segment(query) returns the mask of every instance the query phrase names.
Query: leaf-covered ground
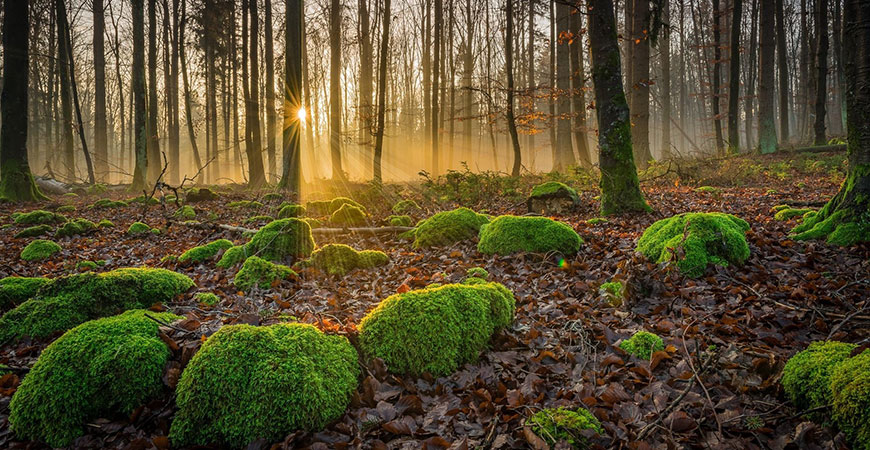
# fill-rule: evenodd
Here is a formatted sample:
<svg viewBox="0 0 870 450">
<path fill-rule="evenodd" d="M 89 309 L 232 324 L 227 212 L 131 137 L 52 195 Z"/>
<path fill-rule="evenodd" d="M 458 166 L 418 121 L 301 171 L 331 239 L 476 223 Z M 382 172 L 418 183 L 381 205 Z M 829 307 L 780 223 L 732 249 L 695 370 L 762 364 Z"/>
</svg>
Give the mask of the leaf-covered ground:
<svg viewBox="0 0 870 450">
<path fill-rule="evenodd" d="M 44 262 L 26 263 L 17 256 L 29 240 L 12 238 L 21 226 L 0 230 L 0 277 L 12 275 L 57 277 L 75 271 L 76 262 L 106 260 L 101 270 L 143 265 L 168 268 L 190 276 L 198 286 L 165 306 L 189 318 L 166 332 L 173 341 L 173 359 L 164 378 L 171 387 L 205 336 L 230 323 L 266 324 L 297 319 L 355 339 L 355 326 L 367 311 L 388 295 L 436 282 L 460 282 L 469 267 L 483 267 L 515 293 L 518 309 L 513 327 L 498 335 L 476 364 L 469 364 L 447 378 L 394 376 L 378 361 L 367 364 L 347 414 L 319 434 L 293 433 L 282 443 L 257 442 L 251 448 L 470 448 L 529 448 L 541 443 L 523 429 L 524 420 L 542 407 L 586 405 L 601 421 L 606 432 L 594 441 L 602 447 L 657 448 L 829 448 L 843 445 L 841 436 L 804 420 L 784 399 L 777 379 L 787 358 L 814 341 L 828 338 L 857 343 L 870 340 L 870 245 L 841 249 L 818 242 L 793 242 L 786 237 L 796 221 L 775 221 L 770 207 L 783 203 L 818 202 L 836 193 L 837 182 L 824 172 L 760 176 L 748 187 L 722 187 L 720 193 L 698 192 L 664 177 L 643 184 L 653 214 L 618 217 L 593 225 L 585 221 L 597 217 L 596 191 L 581 191 L 582 206 L 574 214 L 557 218 L 572 225 L 585 241 L 580 253 L 566 260 L 538 255 L 484 257 L 471 241 L 446 248 L 413 250 L 409 242 L 396 237 L 336 236 L 331 241 L 387 252 L 393 263 L 373 270 L 357 270 L 340 279 L 307 268 L 297 278 L 249 295 L 238 293 L 231 283 L 235 270 L 216 269 L 213 261 L 188 266 L 160 259 L 221 237 L 242 243 L 242 235 L 217 228 L 184 226 L 169 217 L 173 207 L 87 209 L 98 196 L 60 197 L 45 209 L 73 203 L 78 209 L 67 216 L 111 220 L 117 225 L 86 236 L 58 239 L 64 250 Z M 653 221 L 686 211 L 722 211 L 742 217 L 753 226 L 747 236 L 752 254 L 744 267 L 709 269 L 704 277 L 691 280 L 644 260 L 633 251 L 639 236 Z M 169 393 L 137 410 L 132 417 L 107 417 L 88 424 L 88 433 L 74 442 L 74 447 L 169 448 L 167 436 L 175 408 Z M 0 349 L 0 363 L 14 370 L 0 379 L 0 447 L 24 448 L 40 444 L 15 441 L 7 426 L 8 405 L 16 386 L 48 342 L 26 342 Z M 201 221 L 213 211 L 212 222 L 251 227 L 243 219 L 258 214 L 273 214 L 269 204 L 260 210 L 226 208 L 228 201 L 259 197 L 251 192 L 233 191 L 214 201 L 193 204 Z M 663 336 L 667 347 L 649 362 L 628 356 L 614 344 L 643 328 Z M 616 278 L 628 284 L 625 305 L 615 309 L 599 293 L 599 285 Z M 491 213 L 526 213 L 518 202 L 495 198 L 483 205 Z M 128 238 L 125 229 L 137 219 L 165 230 L 160 234 Z M 196 304 L 195 292 L 216 292 L 223 300 L 215 307 Z M 16 207 L 0 204 L 4 225 Z"/>
</svg>

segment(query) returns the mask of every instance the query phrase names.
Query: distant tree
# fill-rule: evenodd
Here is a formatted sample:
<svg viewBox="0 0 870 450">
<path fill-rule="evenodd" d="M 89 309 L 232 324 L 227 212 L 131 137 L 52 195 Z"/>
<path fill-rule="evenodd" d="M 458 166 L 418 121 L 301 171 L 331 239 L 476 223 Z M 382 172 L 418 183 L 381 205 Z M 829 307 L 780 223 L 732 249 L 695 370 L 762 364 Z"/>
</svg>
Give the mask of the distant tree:
<svg viewBox="0 0 870 450">
<path fill-rule="evenodd" d="M 629 64 L 631 68 L 629 99 L 633 126 L 631 133 L 635 164 L 641 168 L 646 168 L 653 158 L 651 153 L 649 135 L 650 107 L 650 51 L 652 23 L 652 18 L 649 0 L 634 0 L 631 12 L 631 49 Z"/>
<path fill-rule="evenodd" d="M 105 70 L 106 66 L 105 59 L 105 21 L 103 0 L 92 0 L 93 28 L 94 86 L 94 146 L 95 168 L 98 180 L 102 180 L 106 177 L 108 168 L 107 128 L 106 117 L 106 77 Z"/>
<path fill-rule="evenodd" d="M 599 162 L 601 173 L 600 187 L 601 191 L 601 213 L 605 215 L 636 211 L 650 211 L 649 207 L 644 199 L 640 189 L 632 149 L 630 114 L 622 83 L 621 65 L 612 0 L 588 0 L 590 53 L 592 58 L 592 71 L 594 86 L 596 110 L 599 127 Z"/>
<path fill-rule="evenodd" d="M 67 22 L 66 17 L 66 8 L 63 0 L 54 0 L 57 19 L 58 44 L 57 48 L 58 52 L 57 64 L 59 81 L 59 89 L 61 108 L 61 125 L 60 125 L 63 162 L 66 177 L 70 182 L 77 179 L 74 150 L 73 123 L 71 93 L 69 55 L 67 51 L 66 40 L 69 35 L 66 29 Z"/>
<path fill-rule="evenodd" d="M 329 24 L 330 58 L 330 78 L 329 82 L 330 126 L 330 151 L 332 166 L 332 179 L 337 180 L 343 180 L 345 176 L 342 165 L 341 152 L 341 115 L 342 111 L 341 94 L 341 2 L 337 0 L 331 0 Z"/>
<path fill-rule="evenodd" d="M 157 29 L 156 0 L 148 0 L 148 18 L 149 22 L 148 31 L 148 79 L 147 83 L 148 95 L 148 109 L 146 126 L 148 138 L 148 161 L 147 176 L 149 184 L 155 182 L 160 174 L 163 164 L 162 165 L 158 127 L 158 104 L 159 100 L 157 86 Z"/>
<path fill-rule="evenodd" d="M 787 142 L 790 138 L 789 113 L 790 115 L 789 100 L 789 77 L 787 61 L 787 53 L 785 25 L 784 4 L 784 0 L 776 0 L 776 33 L 777 61 L 779 81 L 779 103 L 780 125 L 780 142 Z"/>
<path fill-rule="evenodd" d="M 760 68 L 758 89 L 759 107 L 759 145 L 761 153 L 767 154 L 775 152 L 777 147 L 777 140 L 774 113 L 774 95 L 775 91 L 774 78 L 775 33 L 774 20 L 775 5 L 773 0 L 760 0 Z"/>
<path fill-rule="evenodd" d="M 712 91 L 711 100 L 715 138 L 715 142 L 717 153 L 721 155 L 725 151 L 720 113 L 721 93 L 721 26 L 722 20 L 719 0 L 712 0 L 713 24 L 713 52 Z"/>
<path fill-rule="evenodd" d="M 583 27 L 582 20 L 583 14 L 576 9 L 570 14 L 569 23 L 571 36 L 569 46 L 571 73 L 571 92 L 573 115 L 573 133 L 580 165 L 585 168 L 591 168 L 592 164 L 586 138 L 585 71 L 583 44 Z"/>
<path fill-rule="evenodd" d="M 382 159 L 385 125 L 386 99 L 387 71 L 387 63 L 389 50 L 390 34 L 391 10 L 391 0 L 384 0 L 383 27 L 381 42 L 379 67 L 378 102 L 377 123 L 376 140 L 374 149 L 373 164 L 373 178 L 376 183 L 382 183 Z"/>
<path fill-rule="evenodd" d="M 569 95 L 571 88 L 570 53 L 571 47 L 569 46 L 570 26 L 569 20 L 572 7 L 566 3 L 556 1 L 556 89 L 556 139 L 553 145 L 555 158 L 553 168 L 555 170 L 564 170 L 575 164 L 572 141 L 571 124 L 571 99 Z"/>
<path fill-rule="evenodd" d="M 265 32 L 264 38 L 265 52 L 264 56 L 265 60 L 265 76 L 266 138 L 266 150 L 268 157 L 268 174 L 267 179 L 271 179 L 276 170 L 276 165 L 277 153 L 275 139 L 277 124 L 277 119 L 274 72 L 274 41 L 273 37 L 272 4 L 271 0 L 265 0 L 264 8 Z"/>
<path fill-rule="evenodd" d="M 266 181 L 262 153 L 262 143 L 260 127 L 259 88 L 259 66 L 258 57 L 259 49 L 258 45 L 259 27 L 257 0 L 249 0 L 250 16 L 250 95 L 247 102 L 246 128 L 250 134 L 250 144 L 246 149 L 248 160 L 248 186 L 255 189 L 264 186 Z"/>
<path fill-rule="evenodd" d="M 27 150 L 28 122 L 29 50 L 30 23 L 29 2 L 8 0 L 3 3 L 3 81 L 0 96 L 0 161 L 0 199 L 17 202 L 43 200 L 47 199 L 36 186 L 29 167 Z"/>
</svg>

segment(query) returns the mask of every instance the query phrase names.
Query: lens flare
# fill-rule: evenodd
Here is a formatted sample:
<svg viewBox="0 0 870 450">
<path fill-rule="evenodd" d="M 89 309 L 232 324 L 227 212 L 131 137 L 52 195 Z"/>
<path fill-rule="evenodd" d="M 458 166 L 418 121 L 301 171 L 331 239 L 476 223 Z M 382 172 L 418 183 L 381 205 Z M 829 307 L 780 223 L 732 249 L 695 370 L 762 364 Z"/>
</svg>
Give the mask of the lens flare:
<svg viewBox="0 0 870 450">
<path fill-rule="evenodd" d="M 567 268 L 568 264 L 566 260 L 563 258 L 561 258 L 558 263 L 559 267 L 563 269 Z"/>
<path fill-rule="evenodd" d="M 306 121 L 306 111 L 304 107 L 300 107 L 298 111 L 297 112 L 297 116 L 298 120 L 304 124 Z"/>
</svg>

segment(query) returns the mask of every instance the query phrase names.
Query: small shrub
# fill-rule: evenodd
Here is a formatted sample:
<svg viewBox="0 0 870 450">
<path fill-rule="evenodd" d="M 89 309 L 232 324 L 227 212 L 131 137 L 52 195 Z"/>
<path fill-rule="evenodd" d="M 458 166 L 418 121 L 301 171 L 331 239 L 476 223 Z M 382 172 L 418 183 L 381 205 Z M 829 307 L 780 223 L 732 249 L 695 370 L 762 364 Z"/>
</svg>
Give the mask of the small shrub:
<svg viewBox="0 0 870 450">
<path fill-rule="evenodd" d="M 361 226 L 367 223 L 365 210 L 347 203 L 342 205 L 339 209 L 335 210 L 330 219 L 330 223 L 336 225 L 347 227 L 354 226 Z"/>
<path fill-rule="evenodd" d="M 481 351 L 485 349 L 494 333 L 510 324 L 513 320 L 515 305 L 513 294 L 497 282 L 472 285 L 447 285 L 393 295 L 384 300 L 363 318 L 359 326 L 360 347 L 367 357 L 381 357 L 393 373 L 419 375 L 427 371 L 436 376 L 448 375 L 466 363 L 476 361 Z"/>
<path fill-rule="evenodd" d="M 178 262 L 193 262 L 198 263 L 215 257 L 220 251 L 229 249 L 234 246 L 232 242 L 226 239 L 219 239 L 201 246 L 194 247 L 186 251 L 179 256 Z"/>
<path fill-rule="evenodd" d="M 175 217 L 186 220 L 193 220 L 196 216 L 196 212 L 191 206 L 187 205 L 183 205 L 174 212 L 173 217 Z"/>
<path fill-rule="evenodd" d="M 305 215 L 306 210 L 304 206 L 296 204 L 286 204 L 281 207 L 278 211 L 277 219 L 296 217 L 301 217 Z"/>
<path fill-rule="evenodd" d="M 14 223 L 21 225 L 55 224 L 66 222 L 68 219 L 63 215 L 43 210 L 37 210 L 25 213 L 13 213 L 12 216 Z"/>
<path fill-rule="evenodd" d="M 440 212 L 420 222 L 411 234 L 414 238 L 414 247 L 416 248 L 451 245 L 455 243 L 473 238 L 477 236 L 482 225 L 489 222 L 487 216 L 479 214 L 468 208 L 459 208 L 449 211 Z"/>
<path fill-rule="evenodd" d="M 649 360 L 654 352 L 664 350 L 665 346 L 663 340 L 655 334 L 644 331 L 639 331 L 630 338 L 621 342 L 619 347 L 627 353 L 641 359 Z"/>
<path fill-rule="evenodd" d="M 248 292 L 255 286 L 262 289 L 268 289 L 276 282 L 287 278 L 296 273 L 288 267 L 272 263 L 256 256 L 252 256 L 247 258 L 241 268 L 234 277 L 233 284 L 238 288 L 244 292 Z"/>
<path fill-rule="evenodd" d="M 600 422 L 591 412 L 584 408 L 572 409 L 561 407 L 544 409 L 536 413 L 526 421 L 526 425 L 530 427 L 533 432 L 544 440 L 551 447 L 563 441 L 576 449 L 584 449 L 590 445 L 583 431 L 590 430 L 600 434 L 604 432 Z"/>
<path fill-rule="evenodd" d="M 33 297 L 42 286 L 49 282 L 49 279 L 38 277 L 24 277 L 12 276 L 0 279 L 0 310 L 4 310 L 12 306 L 15 306 Z"/>
<path fill-rule="evenodd" d="M 32 241 L 21 251 L 20 258 L 26 261 L 33 261 L 42 260 L 48 258 L 61 250 L 61 246 L 50 240 L 37 239 L 37 240 Z"/>
<path fill-rule="evenodd" d="M 413 221 L 411 217 L 406 215 L 391 215 L 387 218 L 391 226 L 404 227 L 409 227 L 413 226 Z"/>
<path fill-rule="evenodd" d="M 162 375 L 170 353 L 166 345 L 158 336 L 158 324 L 144 316 L 144 311 L 130 311 L 121 315 L 87 322 L 70 330 L 46 348 L 14 394 L 10 406 L 9 424 L 12 430 L 19 439 L 44 441 L 53 447 L 69 446 L 75 438 L 84 434 L 87 422 L 116 413 L 128 415 L 163 389 Z M 169 313 L 149 313 L 159 319 L 170 321 L 179 317 Z"/>
<path fill-rule="evenodd" d="M 848 359 L 835 367 L 831 376 L 831 384 L 833 411 L 832 417 L 833 421 L 846 435 L 853 444 L 855 449 L 870 449 L 870 351 L 865 350 L 858 355 Z"/>
<path fill-rule="evenodd" d="M 782 381 L 783 389 L 789 399 L 797 409 L 802 411 L 830 404 L 832 395 L 831 390 L 831 377 L 835 368 L 849 357 L 857 345 L 833 341 L 824 342 L 820 341 L 811 343 L 808 348 L 796 354 L 788 360 L 783 370 Z M 817 414 L 811 418 L 818 419 L 823 418 L 824 414 Z"/>
<path fill-rule="evenodd" d="M 215 443 L 225 447 L 241 448 L 255 440 L 279 441 L 295 431 L 316 432 L 343 415 L 357 386 L 359 371 L 356 352 L 345 337 L 325 334 L 308 324 L 277 324 L 265 327 L 242 325 L 224 326 L 204 343 L 183 372 L 177 387 L 177 412 L 171 426 L 170 439 L 174 447 Z"/>
<path fill-rule="evenodd" d="M 478 251 L 485 254 L 492 254 L 507 255 L 519 252 L 527 252 L 544 253 L 555 252 L 568 256 L 576 254 L 583 242 L 577 233 L 568 225 L 545 217 L 525 217 L 505 215 L 496 218 L 489 223 L 481 226 L 478 247 Z"/>
<path fill-rule="evenodd" d="M 97 225 L 86 219 L 80 218 L 65 223 L 55 231 L 55 237 L 70 237 L 72 236 L 90 233 L 97 229 Z"/>
<path fill-rule="evenodd" d="M 647 228 L 638 242 L 637 251 L 649 259 L 658 262 L 665 262 L 676 259 L 676 266 L 683 275 L 692 278 L 700 277 L 704 272 L 708 263 L 726 267 L 730 264 L 742 264 L 748 258 L 750 253 L 745 234 L 750 228 L 747 222 L 730 214 L 718 213 L 684 213 L 658 221 Z"/>
<path fill-rule="evenodd" d="M 43 224 L 39 225 L 28 227 L 14 235 L 15 238 L 27 238 L 40 236 L 49 233 L 54 228 L 50 225 Z"/>
</svg>

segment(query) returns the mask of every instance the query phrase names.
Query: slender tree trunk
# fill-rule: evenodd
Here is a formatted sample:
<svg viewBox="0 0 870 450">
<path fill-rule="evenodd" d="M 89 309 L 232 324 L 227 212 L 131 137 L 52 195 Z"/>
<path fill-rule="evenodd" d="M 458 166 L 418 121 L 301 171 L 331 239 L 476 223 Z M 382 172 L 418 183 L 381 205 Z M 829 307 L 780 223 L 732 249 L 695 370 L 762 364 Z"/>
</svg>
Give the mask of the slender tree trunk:
<svg viewBox="0 0 870 450">
<path fill-rule="evenodd" d="M 800 105 L 798 123 L 798 139 L 803 140 L 809 127 L 809 113 L 810 85 L 811 81 L 809 66 L 811 65 L 810 44 L 811 39 L 808 21 L 809 13 L 807 7 L 807 0 L 801 0 L 800 27 L 800 62 L 799 75 L 800 81 L 798 87 L 799 90 L 798 99 Z"/>
<path fill-rule="evenodd" d="M 713 0 L 713 41 L 714 59 L 712 75 L 712 88 L 711 99 L 716 146 L 717 154 L 724 154 L 724 146 L 720 110 L 721 88 L 721 13 L 719 0 Z"/>
<path fill-rule="evenodd" d="M 787 52 L 785 28 L 784 5 L 783 7 L 784 0 L 776 0 L 776 6 L 777 59 L 779 82 L 779 102 L 780 124 L 780 142 L 784 143 L 788 142 L 790 138 L 789 123 L 789 116 L 790 112 L 789 103 L 789 79 L 787 63 Z"/>
<path fill-rule="evenodd" d="M 814 128 L 815 134 L 814 145 L 823 145 L 827 142 L 825 121 L 826 115 L 827 85 L 827 76 L 828 66 L 827 61 L 828 45 L 827 0 L 815 0 L 816 9 L 815 14 L 815 20 L 817 41 L 816 56 L 816 78 L 815 119 Z"/>
<path fill-rule="evenodd" d="M 744 103 L 746 144 L 747 148 L 754 148 L 753 123 L 754 105 L 754 101 L 756 93 L 755 86 L 758 61 L 757 57 L 758 21 L 758 4 L 759 0 L 753 0 L 751 14 L 751 26 L 749 46 L 749 50 L 746 94 Z"/>
<path fill-rule="evenodd" d="M 330 28 L 329 32 L 330 44 L 330 149 L 332 164 L 332 179 L 337 180 L 345 179 L 344 171 L 342 167 L 341 152 L 341 78 L 341 6 L 339 0 L 331 0 L 330 17 Z"/>
<path fill-rule="evenodd" d="M 148 177 L 149 183 L 155 182 L 160 174 L 162 167 L 161 155 L 159 142 L 158 125 L 157 62 L 157 33 L 156 0 L 148 0 L 148 14 L 149 18 L 148 39 L 148 103 L 147 122 L 148 144 Z"/>
<path fill-rule="evenodd" d="M 845 87 L 845 80 L 843 68 L 842 37 L 842 21 L 841 0 L 834 0 L 834 7 L 833 28 L 832 32 L 833 38 L 834 58 L 836 66 L 835 76 L 835 80 L 837 88 L 837 103 L 839 114 L 839 123 L 841 127 L 840 132 L 845 133 L 847 127 L 846 122 L 847 113 L 846 108 L 847 103 L 844 97 Z"/>
<path fill-rule="evenodd" d="M 246 123 L 250 123 L 251 137 L 251 145 L 247 149 L 249 180 L 248 184 L 249 188 L 258 189 L 265 185 L 266 180 L 262 154 L 262 143 L 260 125 L 259 81 L 258 38 L 259 34 L 258 29 L 259 20 L 257 4 L 258 0 L 249 0 L 250 14 L 250 93 Z"/>
<path fill-rule="evenodd" d="M 93 45 L 95 82 L 94 89 L 94 145 L 95 169 L 99 181 L 103 181 L 107 175 L 108 167 L 107 127 L 106 122 L 106 106 L 105 45 L 105 24 L 103 0 L 92 0 L 93 24 Z"/>
<path fill-rule="evenodd" d="M 34 181 L 29 168 L 27 149 L 28 124 L 29 50 L 30 22 L 29 2 L 6 0 L 3 5 L 3 81 L 0 96 L 0 159 L 0 198 L 13 202 L 43 200 L 48 199 L 39 190 Z"/>
<path fill-rule="evenodd" d="M 550 24 L 549 37 L 549 63 L 548 86 L 550 92 L 548 105 L 549 109 L 549 129 L 550 145 L 552 152 L 552 167 L 558 170 L 559 160 L 559 152 L 557 144 L 556 105 L 557 90 L 556 73 L 556 52 L 557 38 L 556 27 L 557 21 L 555 13 L 555 0 L 548 0 L 549 6 L 549 20 Z"/>
<path fill-rule="evenodd" d="M 730 50 L 728 99 L 729 103 L 728 114 L 728 143 L 729 153 L 735 154 L 739 152 L 739 129 L 738 120 L 739 112 L 740 58 L 740 34 L 742 15 L 742 0 L 733 0 L 733 6 L 731 24 L 729 50 Z"/>
<path fill-rule="evenodd" d="M 387 71 L 387 63 L 389 52 L 390 24 L 391 20 L 391 4 L 390 0 L 384 0 L 383 25 L 380 53 L 379 70 L 377 127 L 376 140 L 374 149 L 373 168 L 373 180 L 378 184 L 382 183 L 382 159 L 385 123 L 386 99 Z"/>
<path fill-rule="evenodd" d="M 650 211 L 641 193 L 632 151 L 630 115 L 622 84 L 621 65 L 612 0 L 589 0 L 587 4 L 590 16 L 589 32 L 593 79 L 599 128 L 599 163 L 601 171 L 601 213 L 605 215 L 636 211 Z"/>
<path fill-rule="evenodd" d="M 179 97 L 179 48 L 184 44 L 180 40 L 180 35 L 179 10 L 180 4 L 179 0 L 172 0 L 172 27 L 171 32 L 170 83 L 168 95 L 170 107 L 170 115 L 169 122 L 168 139 L 170 170 L 170 179 L 172 183 L 179 183 L 181 179 L 180 174 L 180 138 Z"/>
<path fill-rule="evenodd" d="M 759 145 L 761 153 L 766 154 L 776 152 L 777 140 L 774 113 L 774 94 L 775 90 L 774 75 L 775 35 L 775 5 L 773 1 L 761 0 L 760 17 L 760 66 L 758 95 L 759 99 Z"/>
<path fill-rule="evenodd" d="M 591 159 L 586 137 L 586 131 L 585 76 L 582 30 L 582 15 L 579 11 L 570 15 L 569 22 L 571 37 L 569 46 L 571 73 L 571 89 L 573 128 L 574 141 L 576 145 L 580 166 L 587 169 L 592 167 Z"/>
<path fill-rule="evenodd" d="M 285 2 L 285 15 L 287 23 L 285 27 L 285 66 L 283 122 L 283 148 L 282 177 L 279 187 L 301 195 L 301 121 L 298 113 L 302 104 L 302 84 L 304 41 L 305 31 L 303 19 L 304 4 L 303 0 Z"/>
<path fill-rule="evenodd" d="M 535 11 L 537 0 L 529 0 L 528 4 L 529 12 L 529 21 L 527 41 L 527 53 L 528 65 L 527 82 L 529 101 L 529 111 L 530 117 L 534 117 L 537 109 L 537 91 L 535 83 L 535 20 L 536 18 Z M 530 167 L 533 171 L 535 164 L 534 133 L 529 132 L 527 138 L 527 153 L 533 156 L 530 161 Z"/>
<path fill-rule="evenodd" d="M 266 132 L 266 143 L 268 158 L 268 175 L 266 179 L 271 179 L 277 170 L 277 159 L 276 138 L 277 118 L 274 74 L 275 70 L 274 65 L 274 46 L 272 12 L 272 4 L 271 0 L 265 0 L 265 33 L 264 37 L 265 41 L 265 74 Z"/>
<path fill-rule="evenodd" d="M 571 84 L 570 54 L 571 50 L 567 37 L 570 33 L 570 22 L 571 6 L 561 3 L 556 3 L 557 30 L 556 65 L 556 77 L 557 112 L 558 116 L 556 133 L 554 170 L 564 170 L 575 164 L 572 141 L 571 118 L 571 100 L 570 96 Z"/>
<path fill-rule="evenodd" d="M 186 0 L 182 0 L 181 7 L 181 20 L 179 28 L 179 52 L 180 66 L 183 84 L 183 94 L 185 106 L 185 116 L 190 144 L 192 149 L 195 164 L 200 173 L 203 168 L 203 163 L 198 148 L 193 121 L 192 103 L 190 90 L 186 55 L 184 41 L 186 22 Z"/>
<path fill-rule="evenodd" d="M 522 159 L 514 112 L 514 98 L 513 51 L 513 41 L 514 13 L 513 0 L 507 0 L 506 5 L 506 23 L 505 46 L 505 68 L 507 80 L 507 123 L 513 151 L 513 162 L 511 175 L 515 177 L 519 176 L 522 163 Z"/>
<path fill-rule="evenodd" d="M 132 6 L 133 51 L 132 74 L 132 96 L 134 104 L 134 124 L 133 128 L 135 155 L 135 164 L 134 175 L 130 190 L 137 193 L 146 187 L 146 174 L 148 165 L 147 150 L 146 117 L 146 100 L 144 33 L 144 0 L 131 0 Z"/>
<path fill-rule="evenodd" d="M 437 176 L 440 172 L 439 136 L 440 131 L 439 122 L 439 103 L 441 68 L 440 69 L 442 48 L 441 43 L 441 38 L 443 23 L 443 0 L 434 0 L 434 13 L 433 36 L 434 44 L 433 55 L 431 107 L 431 152 L 433 175 Z"/>
<path fill-rule="evenodd" d="M 58 55 L 59 91 L 61 103 L 61 140 L 63 148 L 63 161 L 66 171 L 66 178 L 70 181 L 75 181 L 77 177 L 75 164 L 72 109 L 70 88 L 69 59 L 66 42 L 68 35 L 66 28 L 66 8 L 63 0 L 55 0 L 57 21 L 58 41 Z"/>
<path fill-rule="evenodd" d="M 373 68 L 372 64 L 373 54 L 373 43 L 370 30 L 371 24 L 369 5 L 369 0 L 358 0 L 359 36 L 359 47 L 360 51 L 358 104 L 359 126 L 359 145 L 363 161 L 370 161 L 368 151 L 372 146 L 372 138 L 374 130 L 374 115 L 372 99 L 373 95 Z"/>
<path fill-rule="evenodd" d="M 650 96 L 650 41 L 649 37 L 650 7 L 648 0 L 635 0 L 632 11 L 633 48 L 631 52 L 631 87 L 629 104 L 631 108 L 632 124 L 634 125 L 631 132 L 635 163 L 640 169 L 647 168 L 652 158 L 649 141 Z"/>
<path fill-rule="evenodd" d="M 463 103 L 463 149 L 466 161 L 470 160 L 471 156 L 473 130 L 472 125 L 474 121 L 475 114 L 473 101 L 474 95 L 472 88 L 474 61 L 473 57 L 474 29 L 475 20 L 472 14 L 472 5 L 475 0 L 467 0 L 466 5 L 466 21 L 465 40 L 462 51 L 463 57 L 463 72 L 462 81 Z"/>
<path fill-rule="evenodd" d="M 672 156 L 671 147 L 671 123 L 672 119 L 671 80 L 671 41 L 670 37 L 671 33 L 671 27 L 663 27 L 660 31 L 659 42 L 662 76 L 662 156 L 666 158 Z M 665 1 L 662 6 L 662 20 L 666 23 L 670 24 L 671 16 L 669 1 Z"/>
</svg>

